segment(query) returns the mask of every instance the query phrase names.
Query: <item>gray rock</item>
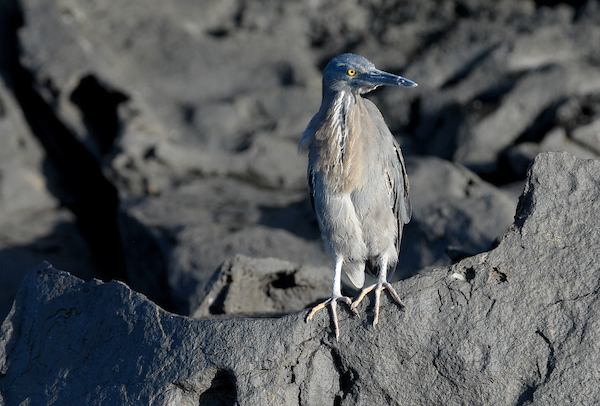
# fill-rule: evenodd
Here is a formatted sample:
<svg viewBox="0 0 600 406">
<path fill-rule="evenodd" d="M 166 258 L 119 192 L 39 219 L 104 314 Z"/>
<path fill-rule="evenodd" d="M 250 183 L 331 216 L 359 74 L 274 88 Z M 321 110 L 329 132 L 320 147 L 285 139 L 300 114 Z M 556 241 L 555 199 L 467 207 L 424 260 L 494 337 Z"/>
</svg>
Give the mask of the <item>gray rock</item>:
<svg viewBox="0 0 600 406">
<path fill-rule="evenodd" d="M 39 90 L 60 119 L 99 159 L 106 158 L 116 177 L 131 183 L 131 163 L 135 163 L 139 178 L 168 177 L 172 183 L 197 173 L 196 168 L 182 167 L 175 161 L 153 162 L 156 149 L 187 149 L 198 153 L 196 166 L 204 173 L 223 172 L 236 175 L 249 173 L 257 182 L 272 187 L 298 187 L 297 161 L 294 156 L 299 135 L 312 115 L 307 103 L 318 105 L 320 90 L 319 74 L 304 40 L 306 26 L 297 23 L 298 5 L 287 5 L 279 17 L 269 20 L 264 17 L 277 11 L 264 3 L 247 8 L 242 2 L 214 2 L 165 7 L 161 2 L 134 1 L 117 8 L 74 1 L 63 8 L 33 0 L 24 2 L 27 24 L 20 33 L 24 65 L 35 73 Z M 96 116 L 119 123 L 112 130 L 98 131 L 90 124 Z M 234 154 L 247 149 L 249 153 L 237 155 L 235 167 L 230 168 L 231 157 L 203 160 L 212 155 L 221 156 Z M 119 191 L 126 195 L 146 189 L 141 185 L 134 184 Z M 277 146 L 272 150 L 263 148 L 265 135 Z M 112 164 L 112 160 L 129 163 L 128 167 Z M 286 150 L 287 160 L 279 157 Z M 108 142 L 108 148 L 97 147 Z M 86 102 L 95 108 L 86 109 Z M 151 187 L 163 186 L 161 181 Z"/>
<path fill-rule="evenodd" d="M 193 312 L 191 317 L 198 319 L 217 315 L 238 316 L 255 316 L 278 315 L 299 311 L 323 298 L 329 297 L 333 280 L 333 269 L 325 267 L 298 266 L 292 263 L 273 258 L 257 259 L 238 254 L 231 259 L 224 262 L 209 284 L 208 292 L 199 307 Z"/>
<path fill-rule="evenodd" d="M 572 136 L 573 140 L 578 142 L 597 154 L 600 153 L 600 116 L 593 121 L 586 125 L 581 126 L 577 128 L 573 131 Z"/>
<path fill-rule="evenodd" d="M 537 72 L 522 79 L 515 86 L 505 97 L 501 106 L 495 111 L 482 119 L 471 128 L 457 150 L 455 156 L 455 160 L 482 173 L 492 173 L 498 170 L 497 165 L 497 160 L 501 152 L 516 141 L 535 125 L 536 120 L 563 100 L 574 94 L 587 93 L 596 93 L 600 88 L 600 75 L 593 67 L 576 65 L 571 67 L 549 69 L 545 72 Z"/>
<path fill-rule="evenodd" d="M 54 168 L 52 164 L 47 162 L 43 148 L 28 127 L 18 104 L 3 82 L 0 80 L 0 318 L 4 318 L 8 313 L 26 270 L 45 259 L 51 260 L 59 266 L 69 268 L 79 277 L 88 278 L 99 271 L 89 246 L 77 228 L 73 213 L 60 205 L 59 199 L 51 193 L 48 177 L 53 175 Z"/>
<path fill-rule="evenodd" d="M 307 242 L 284 229 L 287 225 L 265 220 L 275 231 L 262 226 L 259 202 L 266 210 L 306 199 L 305 157 L 297 155 L 297 141 L 312 115 L 311 102 L 317 109 L 320 92 L 320 74 L 303 38 L 306 27 L 298 19 L 298 5 L 286 5 L 281 15 L 269 4 L 247 5 L 243 2 L 213 2 L 164 7 L 163 3 L 132 2 L 117 8 L 77 1 L 61 7 L 34 0 L 22 3 L 26 24 L 19 32 L 24 66 L 33 73 L 35 87 L 62 124 L 90 151 L 118 191 L 121 200 L 118 215 L 129 284 L 169 308 L 186 314 L 200 301 L 205 283 L 224 259 L 238 252 L 301 261 L 326 258 L 317 241 Z M 228 199 L 238 199 L 238 184 L 242 193 L 254 189 L 251 204 L 242 196 L 233 214 L 210 202 L 211 195 L 229 186 Z M 203 181 L 209 184 L 222 184 L 216 191 L 200 187 L 194 196 L 188 192 Z M 178 200 L 180 188 L 186 189 L 186 203 Z M 258 200 L 258 188 L 272 189 Z M 151 207 L 152 213 L 142 213 L 141 207 Z"/>
<path fill-rule="evenodd" d="M 462 19 L 407 67 L 405 75 L 418 81 L 421 94 L 411 101 L 415 141 L 409 145 L 420 152 L 435 155 L 461 163 L 488 179 L 498 179 L 502 182 L 513 180 L 504 171 L 500 162 L 503 152 L 515 144 L 527 141 L 539 142 L 548 130 L 559 123 L 555 112 L 568 98 L 589 96 L 597 93 L 600 80 L 595 65 L 600 52 L 594 39 L 600 37 L 600 30 L 591 20 L 600 13 L 597 7 L 591 4 L 578 10 L 575 15 L 573 7 L 562 4 L 552 8 L 541 7 L 536 10 L 531 2 L 512 3 L 504 2 L 497 7 L 503 10 L 490 19 L 483 17 L 494 9 L 478 10 L 477 18 Z M 391 105 L 398 105 L 400 96 L 396 96 Z"/>
<path fill-rule="evenodd" d="M 59 189 L 65 175 L 80 172 L 82 144 L 88 151 L 97 176 L 101 167 L 112 185 L 103 185 L 101 196 L 114 185 L 119 194 L 119 211 L 97 202 L 95 185 L 101 176 L 88 183 L 85 174 L 71 189 L 85 188 L 88 199 L 80 200 L 77 220 L 65 211 L 55 218 L 17 223 L 10 233 L 25 232 L 40 224 L 74 224 L 119 223 L 124 255 L 114 229 L 88 238 L 102 258 L 125 257 L 129 285 L 174 311 L 187 315 L 201 304 L 209 278 L 223 261 L 239 253 L 256 257 L 274 257 L 297 263 L 332 266 L 318 242 L 318 232 L 305 190 L 305 156 L 295 154 L 298 137 L 319 105 L 322 66 L 334 55 L 349 51 L 363 54 L 381 67 L 415 80 L 421 85 L 411 93 L 378 91 L 372 95 L 408 156 L 415 153 L 433 155 L 467 165 L 488 181 L 522 190 L 523 174 L 536 152 L 564 147 L 549 142 L 554 127 L 566 137 L 565 149 L 581 157 L 596 148 L 589 125 L 599 116 L 594 96 L 600 85 L 597 70 L 600 8 L 593 0 L 583 5 L 556 4 L 542 7 L 540 2 L 513 0 L 491 2 L 480 0 L 445 1 L 277 2 L 240 0 L 170 3 L 134 0 L 112 7 L 108 3 L 71 0 L 60 4 L 38 0 L 11 1 L 0 6 L 23 11 L 23 25 L 18 31 L 21 65 L 29 71 L 34 87 L 65 132 L 81 144 L 66 151 L 63 162 L 74 163 L 60 175 L 48 173 Z M 448 265 L 447 251 L 455 258 L 489 249 L 510 224 L 515 202 L 460 167 L 432 160 L 409 167 L 415 216 L 405 233 L 398 277 L 405 277 L 425 267 Z M 84 244 L 74 243 L 66 251 L 74 263 L 50 255 L 50 250 L 22 255 L 29 260 L 50 259 L 55 265 L 75 272 L 77 259 L 88 256 Z M 29 192 L 17 182 L 12 188 L 19 204 L 45 204 L 43 199 L 22 199 Z M 11 158 L 2 169 L 10 182 L 25 175 Z M 55 189 L 62 205 L 70 206 L 76 193 Z M 37 114 L 30 114 L 31 125 L 46 126 Z M 5 249 L 22 248 L 23 243 L 9 239 Z"/>
<path fill-rule="evenodd" d="M 0 83 L 0 133 L 4 136 L 0 137 L 0 195 L 0 217 L 7 218 L 18 216 L 21 211 L 26 217 L 28 213 L 55 209 L 60 202 L 48 191 L 47 182 L 43 172 L 44 151 L 38 140 L 32 134 L 15 99 L 1 81 Z"/>
<path fill-rule="evenodd" d="M 587 159 L 596 159 L 598 157 L 593 148 L 586 148 L 579 143 L 577 137 L 574 132 L 572 139 L 568 138 L 566 130 L 562 127 L 555 127 L 545 135 L 542 141 L 538 143 L 532 142 L 527 142 L 521 143 L 509 148 L 506 155 L 508 166 L 513 173 L 520 177 L 525 175 L 529 166 L 535 157 L 542 152 L 553 152 L 566 151 L 577 157 Z M 576 133 L 581 134 L 588 126 L 582 126 L 577 128 Z"/>
<path fill-rule="evenodd" d="M 413 217 L 404 230 L 402 249 L 395 278 L 404 278 L 426 267 L 447 265 L 451 263 L 450 250 L 458 257 L 472 255 L 488 250 L 494 242 L 500 239 L 512 222 L 517 202 L 497 188 L 482 180 L 475 174 L 464 167 L 435 157 L 408 157 L 406 162 L 410 185 L 411 204 L 413 208 Z"/>
<path fill-rule="evenodd" d="M 324 252 L 320 243 L 312 210 L 303 193 L 292 192 L 285 194 L 275 190 L 260 189 L 235 179 L 214 177 L 209 179 L 198 180 L 176 187 L 169 191 L 141 200 L 122 201 L 125 214 L 121 219 L 122 239 L 126 247 L 125 254 L 134 288 L 159 297 L 166 295 L 172 299 L 175 311 L 186 315 L 198 307 L 206 291 L 208 281 L 224 260 L 239 253 L 256 257 L 275 257 L 289 261 L 317 265 L 330 265 L 331 261 Z"/>
<path fill-rule="evenodd" d="M 320 65 L 337 53 L 350 50 L 363 53 L 382 67 L 415 79 L 421 86 L 410 94 L 382 91 L 374 96 L 396 133 L 411 132 L 411 146 L 422 152 L 458 161 L 490 177 L 498 170 L 498 154 L 517 140 L 549 108 L 574 95 L 593 92 L 599 87 L 593 61 L 600 53 L 593 45 L 600 32 L 592 17 L 600 12 L 590 4 L 578 14 L 570 5 L 536 8 L 534 2 L 506 1 L 492 3 L 475 1 L 429 5 L 418 1 L 386 4 L 285 3 L 276 7 L 267 2 L 228 1 L 166 6 L 159 2 L 132 1 L 116 9 L 75 0 L 61 8 L 36 0 L 22 2 L 27 23 L 20 32 L 23 63 L 33 73 L 38 89 L 61 120 L 109 169 L 122 195 L 137 197 L 163 190 L 196 176 L 231 175 L 266 187 L 301 188 L 300 161 L 291 157 L 300 133 L 318 106 L 320 91 Z M 93 123 L 113 121 L 113 128 L 102 132 Z"/>
<path fill-rule="evenodd" d="M 45 263 L 27 273 L 12 310 L 0 329 L 0 400 L 8 406 L 23 404 L 179 404 L 301 405 L 318 404 L 360 405 L 375 404 L 535 404 L 595 404 L 600 397 L 599 386 L 592 384 L 600 358 L 598 347 L 600 318 L 597 255 L 600 245 L 600 216 L 596 201 L 600 172 L 599 161 L 577 159 L 565 153 L 545 153 L 535 159 L 513 225 L 496 249 L 464 260 L 452 266 L 417 275 L 394 286 L 406 303 L 405 312 L 385 298 L 379 326 L 371 327 L 371 304 L 360 305 L 361 318 L 341 310 L 339 343 L 332 338 L 329 315 L 322 311 L 311 323 L 304 323 L 305 312 L 269 319 L 195 320 L 167 313 L 120 282 L 84 282 Z"/>
</svg>

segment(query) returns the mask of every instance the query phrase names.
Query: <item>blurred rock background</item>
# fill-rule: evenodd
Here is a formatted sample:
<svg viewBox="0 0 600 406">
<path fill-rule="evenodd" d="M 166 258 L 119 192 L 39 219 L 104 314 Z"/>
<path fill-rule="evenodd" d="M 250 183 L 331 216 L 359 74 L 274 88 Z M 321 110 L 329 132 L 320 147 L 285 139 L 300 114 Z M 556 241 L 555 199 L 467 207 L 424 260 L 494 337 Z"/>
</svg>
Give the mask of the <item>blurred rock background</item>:
<svg viewBox="0 0 600 406">
<path fill-rule="evenodd" d="M 382 111 L 407 158 L 414 215 L 405 232 L 397 279 L 489 249 L 511 225 L 529 162 L 540 151 L 566 150 L 579 157 L 596 158 L 600 152 L 600 7 L 599 1 L 505 0 L 366 0 L 336 1 L 212 0 L 198 1 L 118 0 L 3 0 L 0 7 L 0 320 L 7 314 L 24 272 L 44 259 L 82 278 L 120 279 L 169 310 L 186 315 L 200 314 L 213 275 L 223 262 L 240 254 L 255 257 L 271 257 L 307 266 L 332 267 L 332 262 L 322 250 L 305 183 L 306 156 L 296 152 L 301 133 L 320 105 L 321 70 L 332 57 L 344 52 L 360 53 L 381 68 L 419 82 L 417 89 L 381 89 L 369 95 Z"/>
</svg>

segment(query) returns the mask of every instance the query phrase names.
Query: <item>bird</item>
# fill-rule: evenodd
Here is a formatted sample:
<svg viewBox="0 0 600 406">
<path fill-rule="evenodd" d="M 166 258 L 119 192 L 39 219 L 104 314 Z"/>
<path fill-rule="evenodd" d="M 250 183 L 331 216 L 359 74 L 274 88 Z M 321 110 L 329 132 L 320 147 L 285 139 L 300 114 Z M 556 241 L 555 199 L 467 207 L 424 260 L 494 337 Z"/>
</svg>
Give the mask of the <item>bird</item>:
<svg viewBox="0 0 600 406">
<path fill-rule="evenodd" d="M 381 292 L 386 289 L 400 306 L 405 307 L 389 281 L 389 268 L 393 272 L 398 260 L 403 227 L 411 220 L 411 207 L 409 199 L 409 185 L 403 156 L 399 145 L 392 134 L 375 104 L 361 96 L 381 86 L 415 87 L 417 83 L 402 77 L 377 69 L 374 64 L 362 56 L 346 53 L 333 58 L 323 70 L 321 106 L 302 134 L 299 151 L 308 149 L 308 164 L 307 173 L 309 193 L 325 249 L 336 261 L 331 298 L 313 307 L 305 319 L 308 323 L 318 311 L 330 306 L 336 340 L 340 340 L 337 314 L 337 301 L 346 303 L 354 315 L 358 316 L 357 306 L 368 293 L 375 290 L 374 326 L 378 323 Z M 353 285 L 362 289 L 355 302 L 341 293 L 342 270 L 346 273 Z M 377 277 L 376 283 L 363 289 L 366 271 Z"/>
</svg>

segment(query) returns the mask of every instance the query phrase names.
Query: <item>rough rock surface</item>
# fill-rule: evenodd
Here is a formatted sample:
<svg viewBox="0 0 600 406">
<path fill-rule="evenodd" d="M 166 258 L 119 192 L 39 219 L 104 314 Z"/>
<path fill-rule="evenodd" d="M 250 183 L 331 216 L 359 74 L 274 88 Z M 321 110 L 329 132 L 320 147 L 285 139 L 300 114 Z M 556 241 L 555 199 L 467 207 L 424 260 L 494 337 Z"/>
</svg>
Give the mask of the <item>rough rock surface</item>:
<svg viewBox="0 0 600 406">
<path fill-rule="evenodd" d="M 204 318 L 217 315 L 256 316 L 279 315 L 295 312 L 303 309 L 330 295 L 333 276 L 333 269 L 329 267 L 299 266 L 289 262 L 272 258 L 256 259 L 239 254 L 224 262 L 209 284 L 209 288 L 201 304 L 192 314 L 192 318 Z"/>
<path fill-rule="evenodd" d="M 243 254 L 258 257 L 276 257 L 284 260 L 316 265 L 328 265 L 331 261 L 322 250 L 316 225 L 310 224 L 314 215 L 304 193 L 283 193 L 271 190 L 259 190 L 238 180 L 225 178 L 216 178 L 191 182 L 178 188 L 167 194 L 152 196 L 140 201 L 133 202 L 128 208 L 128 215 L 121 216 L 122 241 L 135 241 L 126 256 L 130 269 L 140 269 L 133 279 L 132 287 L 137 290 L 152 293 L 168 291 L 176 311 L 186 315 L 197 307 L 206 292 L 207 284 L 212 275 L 225 259 L 236 254 Z"/>
<path fill-rule="evenodd" d="M 7 0 L 0 2 L 0 74 L 5 85 L 0 91 L 1 171 L 2 207 L 46 207 L 44 214 L 11 211 L 9 228 L 0 218 L 0 298 L 0 317 L 4 317 L 25 269 L 43 258 L 74 273 L 82 269 L 104 279 L 118 278 L 169 310 L 188 315 L 202 302 L 207 282 L 221 262 L 236 254 L 275 258 L 308 265 L 332 265 L 320 246 L 316 224 L 307 199 L 305 180 L 306 157 L 295 152 L 301 132 L 318 108 L 321 92 L 321 70 L 330 58 L 344 51 L 362 54 L 382 68 L 415 80 L 421 85 L 410 92 L 385 88 L 368 95 L 380 108 L 406 156 L 425 155 L 450 160 L 453 164 L 428 157 L 409 170 L 416 217 L 406 231 L 397 279 L 425 269 L 485 250 L 507 230 L 514 207 L 500 192 L 454 164 L 459 163 L 498 188 L 521 192 L 528 165 L 538 152 L 564 149 L 582 158 L 598 157 L 600 34 L 598 1 L 484 0 L 391 0 L 311 1 L 221 0 L 168 2 L 148 0 L 109 2 L 105 0 Z M 26 142 L 16 149 L 4 142 Z M 34 179 L 35 194 L 26 184 Z"/>
<path fill-rule="evenodd" d="M 79 277 L 88 278 L 100 274 L 100 270 L 87 243 L 76 226 L 76 219 L 70 211 L 60 205 L 59 201 L 49 190 L 55 185 L 49 185 L 48 179 L 56 169 L 46 160 L 43 147 L 30 131 L 15 99 L 0 80 L 0 318 L 4 318 L 9 311 L 26 269 L 30 268 L 46 258 L 59 266 L 67 268 Z"/>
<path fill-rule="evenodd" d="M 488 250 L 507 230 L 513 220 L 516 203 L 509 195 L 481 179 L 475 174 L 464 167 L 436 157 L 409 157 L 406 161 L 410 184 L 411 203 L 413 208 L 413 216 L 410 223 L 405 227 L 400 258 L 396 277 L 401 278 L 409 276 L 417 269 L 434 266 L 448 265 L 454 257 L 468 256 Z"/>
<path fill-rule="evenodd" d="M 600 353 L 597 344 L 600 339 L 600 268 L 596 260 L 600 245 L 599 161 L 582 160 L 565 153 L 545 153 L 535 159 L 511 229 L 495 249 L 397 283 L 395 287 L 407 305 L 405 312 L 385 298 L 379 326 L 371 326 L 371 303 L 360 305 L 361 318 L 343 310 L 340 319 L 341 335 L 339 343 L 332 337 L 329 316 L 323 311 L 311 323 L 304 323 L 305 311 L 279 318 L 194 320 L 170 314 L 121 283 L 85 282 L 44 263 L 27 274 L 12 310 L 0 329 L 0 401 L 8 406 L 23 404 L 65 404 L 244 405 L 491 404 L 500 405 L 595 404 L 600 398 L 600 387 L 596 385 Z"/>
</svg>

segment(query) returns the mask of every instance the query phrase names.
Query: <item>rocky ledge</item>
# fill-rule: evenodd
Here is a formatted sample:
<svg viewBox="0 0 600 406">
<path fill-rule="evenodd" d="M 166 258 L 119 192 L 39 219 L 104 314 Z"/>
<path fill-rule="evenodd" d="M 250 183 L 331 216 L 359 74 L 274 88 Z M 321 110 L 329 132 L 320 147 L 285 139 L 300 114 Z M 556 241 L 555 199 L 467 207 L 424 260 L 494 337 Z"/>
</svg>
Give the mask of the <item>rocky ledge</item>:
<svg viewBox="0 0 600 406">
<path fill-rule="evenodd" d="M 386 298 L 382 306 L 382 319 L 377 327 L 371 326 L 372 315 L 369 301 L 359 307 L 360 317 L 343 310 L 340 318 L 341 336 L 338 343 L 332 335 L 327 312 L 320 312 L 311 323 L 305 323 L 306 311 L 270 318 L 193 319 L 170 314 L 120 282 L 85 282 L 44 262 L 26 275 L 11 311 L 1 328 L 0 357 L 0 403 L 8 405 L 32 404 L 65 405 L 79 404 L 100 405 L 132 404 L 173 405 L 301 405 L 432 404 L 459 405 L 592 404 L 600 399 L 599 371 L 600 359 L 599 296 L 600 267 L 597 260 L 600 249 L 600 161 L 577 159 L 567 153 L 543 153 L 535 159 L 517 209 L 514 224 L 495 249 L 396 283 L 395 288 L 407 304 L 404 312 Z M 228 269 L 240 267 L 239 256 Z"/>
</svg>

